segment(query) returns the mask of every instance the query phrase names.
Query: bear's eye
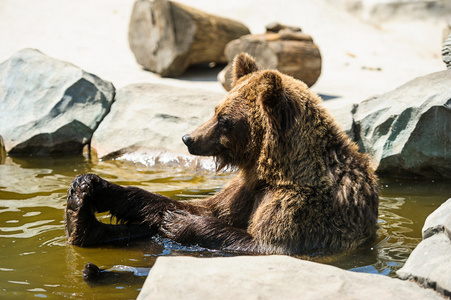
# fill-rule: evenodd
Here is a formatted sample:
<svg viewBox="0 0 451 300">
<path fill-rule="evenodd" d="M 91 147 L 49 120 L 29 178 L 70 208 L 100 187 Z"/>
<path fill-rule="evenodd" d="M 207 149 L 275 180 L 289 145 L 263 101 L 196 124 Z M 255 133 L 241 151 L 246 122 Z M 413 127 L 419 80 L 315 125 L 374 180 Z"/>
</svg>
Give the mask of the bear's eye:
<svg viewBox="0 0 451 300">
<path fill-rule="evenodd" d="M 224 116 L 222 116 L 218 118 L 218 126 L 223 130 L 227 131 L 231 129 L 232 129 L 233 125 L 232 121 L 228 118 Z"/>
</svg>

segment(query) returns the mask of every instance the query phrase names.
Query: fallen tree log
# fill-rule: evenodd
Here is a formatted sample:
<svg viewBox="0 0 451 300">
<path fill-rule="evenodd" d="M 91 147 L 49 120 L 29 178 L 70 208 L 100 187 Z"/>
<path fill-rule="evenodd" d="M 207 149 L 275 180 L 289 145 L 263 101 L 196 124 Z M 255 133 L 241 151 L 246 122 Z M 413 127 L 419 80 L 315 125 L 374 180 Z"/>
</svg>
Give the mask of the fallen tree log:
<svg viewBox="0 0 451 300">
<path fill-rule="evenodd" d="M 285 26 L 278 24 L 272 24 L 267 26 L 267 31 L 265 34 L 253 35 L 246 35 L 227 44 L 225 50 L 225 54 L 229 63 L 218 75 L 218 79 L 222 84 L 226 90 L 230 90 L 232 82 L 231 65 L 235 56 L 240 53 L 245 52 L 251 55 L 262 68 L 267 69 L 275 69 L 301 80 L 311 87 L 317 80 L 321 73 L 321 57 L 320 52 L 310 36 L 304 33 L 298 28 Z"/>
<path fill-rule="evenodd" d="M 213 15 L 204 12 L 178 3 L 166 0 L 139 0 L 134 3 L 128 34 L 129 45 L 138 63 L 146 69 L 166 77 L 176 77 L 182 75 L 190 65 L 202 63 L 227 63 L 224 53 L 224 49 L 227 43 L 242 36 L 250 33 L 249 29 L 242 23 Z"/>
</svg>

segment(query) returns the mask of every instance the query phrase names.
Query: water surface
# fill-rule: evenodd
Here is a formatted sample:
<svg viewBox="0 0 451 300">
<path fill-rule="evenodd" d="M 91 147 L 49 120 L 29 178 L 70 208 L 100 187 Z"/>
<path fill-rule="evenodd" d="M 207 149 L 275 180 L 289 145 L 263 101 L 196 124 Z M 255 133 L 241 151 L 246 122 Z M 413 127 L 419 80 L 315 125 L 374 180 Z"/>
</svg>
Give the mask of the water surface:
<svg viewBox="0 0 451 300">
<path fill-rule="evenodd" d="M 115 183 L 136 186 L 181 200 L 212 195 L 224 186 L 232 177 L 232 173 L 218 174 L 210 171 L 189 169 L 176 166 L 150 166 L 124 161 L 107 161 L 101 162 L 82 157 L 77 158 L 39 159 L 35 158 L 19 159 L 8 157 L 0 164 L 0 287 L 2 298 L 52 298 L 56 295 L 72 298 L 125 299 L 136 298 L 146 276 L 131 276 L 125 281 L 121 280 L 109 285 L 90 286 L 83 281 L 81 271 L 85 262 L 92 262 L 103 268 L 109 268 L 118 265 L 137 267 L 151 267 L 159 255 L 188 255 L 200 257 L 224 256 L 220 251 L 210 251 L 194 247 L 184 247 L 158 237 L 121 246 L 111 246 L 96 248 L 82 248 L 65 244 L 64 211 L 67 190 L 73 178 L 80 173 L 95 173 Z M 395 271 L 401 267 L 412 250 L 421 241 L 421 231 L 425 218 L 451 195 L 451 183 L 416 179 L 381 179 L 382 192 L 380 199 L 380 209 L 378 239 L 375 244 L 364 249 L 334 258 L 326 263 L 355 271 L 395 276 Z M 137 274 L 146 275 L 138 269 Z"/>
</svg>

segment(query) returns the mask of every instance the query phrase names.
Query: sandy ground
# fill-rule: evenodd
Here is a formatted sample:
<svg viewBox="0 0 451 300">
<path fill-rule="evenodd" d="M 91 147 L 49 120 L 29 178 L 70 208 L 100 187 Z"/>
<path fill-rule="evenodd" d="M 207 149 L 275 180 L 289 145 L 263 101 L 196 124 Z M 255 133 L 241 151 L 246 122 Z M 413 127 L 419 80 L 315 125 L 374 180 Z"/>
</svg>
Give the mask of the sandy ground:
<svg viewBox="0 0 451 300">
<path fill-rule="evenodd" d="M 322 53 L 323 67 L 321 76 L 313 89 L 331 101 L 339 100 L 338 105 L 343 101 L 354 102 L 388 91 L 415 77 L 445 69 L 440 55 L 444 23 L 439 20 L 427 20 L 407 22 L 386 22 L 375 25 L 360 19 L 332 5 L 333 1 L 321 0 L 286 0 L 282 1 L 264 0 L 180 0 L 179 2 L 222 16 L 239 20 L 248 26 L 252 33 L 263 33 L 266 24 L 276 21 L 300 27 L 314 38 Z M 193 87 L 224 92 L 223 87 L 215 80 L 218 69 L 208 70 L 190 70 L 180 79 L 164 79 L 150 72 L 144 71 L 136 62 L 128 44 L 127 36 L 129 21 L 134 0 L 0 0 L 0 62 L 5 60 L 22 48 L 35 48 L 50 56 L 72 63 L 111 82 L 118 88 L 137 82 L 163 82 L 167 84 Z"/>
</svg>

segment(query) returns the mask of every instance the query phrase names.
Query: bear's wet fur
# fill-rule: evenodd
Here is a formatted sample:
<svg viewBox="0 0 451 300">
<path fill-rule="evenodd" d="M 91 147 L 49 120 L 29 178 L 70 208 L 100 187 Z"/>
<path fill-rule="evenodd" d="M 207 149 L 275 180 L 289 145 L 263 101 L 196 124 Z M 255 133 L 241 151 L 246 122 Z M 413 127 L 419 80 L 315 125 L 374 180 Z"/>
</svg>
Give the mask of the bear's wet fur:
<svg viewBox="0 0 451 300">
<path fill-rule="evenodd" d="M 93 174 L 81 175 L 75 179 L 69 191 L 66 213 L 66 231 L 69 244 L 87 246 L 118 241 L 157 233 L 184 244 L 197 244 L 203 247 L 241 253 L 270 254 L 305 254 L 320 251 L 335 252 L 354 248 L 374 238 L 377 230 L 378 204 L 378 190 L 377 179 L 370 168 L 368 159 L 342 131 L 333 118 L 321 104 L 321 99 L 307 88 L 303 82 L 273 70 L 259 70 L 254 60 L 246 54 L 239 54 L 234 61 L 234 87 L 217 107 L 212 118 L 183 139 L 191 154 L 215 157 L 218 169 L 229 167 L 237 168 L 237 175 L 225 188 L 210 198 L 181 202 L 134 187 L 124 187 L 108 182 Z M 108 211 L 122 223 L 118 225 L 101 224 L 95 217 L 95 213 Z"/>
</svg>

